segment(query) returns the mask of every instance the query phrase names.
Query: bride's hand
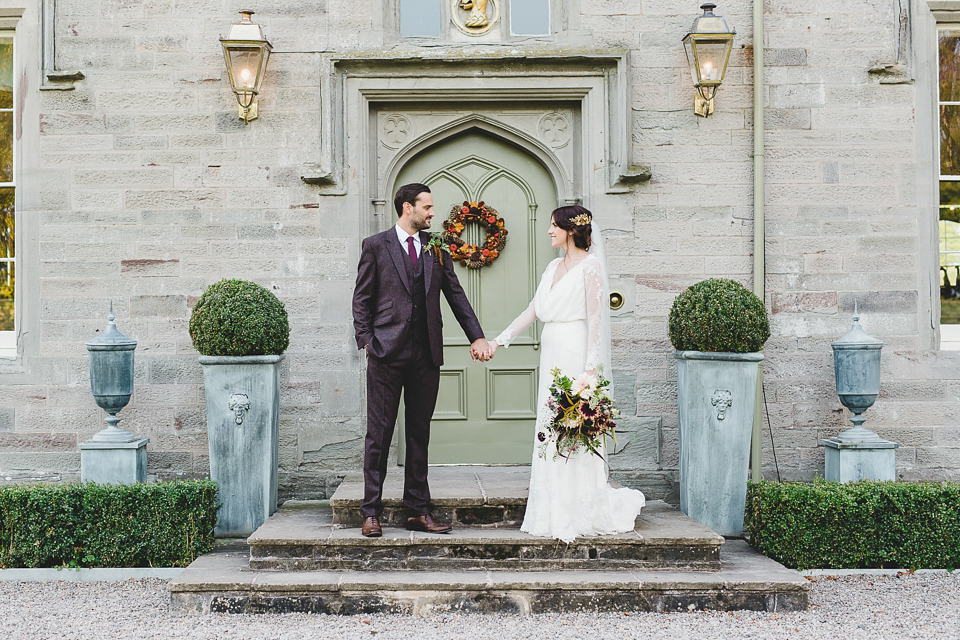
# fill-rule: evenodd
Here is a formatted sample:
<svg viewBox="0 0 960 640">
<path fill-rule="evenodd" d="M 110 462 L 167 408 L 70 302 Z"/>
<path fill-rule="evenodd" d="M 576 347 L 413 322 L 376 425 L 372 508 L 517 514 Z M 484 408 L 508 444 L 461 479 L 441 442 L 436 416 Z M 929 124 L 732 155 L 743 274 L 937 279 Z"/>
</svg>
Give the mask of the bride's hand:
<svg viewBox="0 0 960 640">
<path fill-rule="evenodd" d="M 495 341 L 488 341 L 487 358 L 489 359 L 493 358 L 494 354 L 499 346 L 499 344 Z"/>
<path fill-rule="evenodd" d="M 597 373 L 596 369 L 590 369 L 585 371 L 586 375 L 590 376 L 594 378 L 597 378 Z"/>
</svg>

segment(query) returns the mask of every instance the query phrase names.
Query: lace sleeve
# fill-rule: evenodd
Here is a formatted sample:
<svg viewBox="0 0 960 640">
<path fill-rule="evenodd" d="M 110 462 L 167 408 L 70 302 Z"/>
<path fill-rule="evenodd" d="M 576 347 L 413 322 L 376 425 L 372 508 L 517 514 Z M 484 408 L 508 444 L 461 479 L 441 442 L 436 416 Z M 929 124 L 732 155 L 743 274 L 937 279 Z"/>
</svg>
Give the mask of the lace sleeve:
<svg viewBox="0 0 960 640">
<path fill-rule="evenodd" d="M 493 340 L 500 345 L 507 348 L 510 342 L 515 339 L 518 334 L 527 328 L 537 319 L 533 301 L 531 301 L 528 307 L 503 331 Z"/>
<path fill-rule="evenodd" d="M 602 307 L 604 300 L 604 280 L 603 275 L 596 260 L 588 257 L 589 262 L 584 263 L 584 282 L 587 317 L 588 333 L 587 354 L 585 367 L 585 371 L 597 371 L 598 365 L 602 364 Z"/>
</svg>

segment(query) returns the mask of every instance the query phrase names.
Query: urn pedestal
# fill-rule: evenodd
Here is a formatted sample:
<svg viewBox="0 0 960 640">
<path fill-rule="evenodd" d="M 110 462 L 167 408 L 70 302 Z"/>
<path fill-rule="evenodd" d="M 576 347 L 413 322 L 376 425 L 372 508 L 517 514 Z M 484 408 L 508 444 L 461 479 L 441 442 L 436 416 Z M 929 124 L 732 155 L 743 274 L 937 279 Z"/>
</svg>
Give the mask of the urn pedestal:
<svg viewBox="0 0 960 640">
<path fill-rule="evenodd" d="M 279 382 L 279 367 L 284 355 L 265 356 L 200 356 L 199 361 L 203 367 L 211 478 L 217 483 L 221 503 L 215 535 L 222 537 L 249 536 L 277 509 Z"/>
<path fill-rule="evenodd" d="M 762 353 L 720 353 L 679 350 L 676 355 L 678 368 L 680 507 L 685 514 L 725 536 L 742 536 L 747 484 L 748 464 L 759 364 L 763 357 Z"/>
</svg>

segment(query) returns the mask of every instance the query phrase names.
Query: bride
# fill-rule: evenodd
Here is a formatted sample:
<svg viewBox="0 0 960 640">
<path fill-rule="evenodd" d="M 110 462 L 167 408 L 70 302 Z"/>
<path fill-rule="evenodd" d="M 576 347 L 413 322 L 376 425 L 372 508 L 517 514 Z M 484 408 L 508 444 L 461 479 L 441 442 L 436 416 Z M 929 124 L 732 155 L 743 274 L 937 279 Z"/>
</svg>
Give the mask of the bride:
<svg viewBox="0 0 960 640">
<path fill-rule="evenodd" d="M 579 451 L 566 458 L 556 456 L 555 443 L 548 437 L 551 415 L 546 405 L 553 369 L 558 366 L 563 375 L 573 378 L 585 372 L 595 376 L 602 365 L 604 375 L 610 376 L 610 347 L 608 293 L 600 236 L 590 212 L 582 206 L 565 206 L 553 211 L 549 233 L 552 247 L 563 249 L 564 255 L 547 265 L 531 304 L 490 345 L 488 355 L 492 356 L 498 347 L 508 348 L 511 341 L 537 319 L 543 322 L 538 393 L 538 413 L 526 514 L 520 530 L 537 536 L 552 537 L 569 543 L 577 537 L 633 531 L 636 518 L 646 502 L 641 492 L 627 488 L 613 488 L 608 483 L 605 460 L 588 451 Z"/>
</svg>

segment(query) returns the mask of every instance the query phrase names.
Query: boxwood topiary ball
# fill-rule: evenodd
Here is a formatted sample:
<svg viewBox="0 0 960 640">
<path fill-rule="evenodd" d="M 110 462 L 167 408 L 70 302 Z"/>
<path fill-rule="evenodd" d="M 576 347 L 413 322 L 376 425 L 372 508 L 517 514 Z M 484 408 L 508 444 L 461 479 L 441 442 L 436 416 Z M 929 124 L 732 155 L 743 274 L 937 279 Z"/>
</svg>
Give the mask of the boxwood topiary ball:
<svg viewBox="0 0 960 640">
<path fill-rule="evenodd" d="M 196 304 L 190 317 L 189 332 L 194 346 L 202 355 L 223 356 L 279 355 L 283 353 L 289 344 L 289 327 L 287 313 L 283 304 L 272 292 L 257 284 L 249 281 L 224 279 L 208 287 Z"/>
<path fill-rule="evenodd" d="M 727 279 L 708 279 L 692 285 L 675 299 L 669 315 L 669 337 L 676 350 L 691 350 L 709 352 L 747 353 L 760 351 L 770 334 L 768 317 L 762 301 L 740 283 Z"/>
</svg>

